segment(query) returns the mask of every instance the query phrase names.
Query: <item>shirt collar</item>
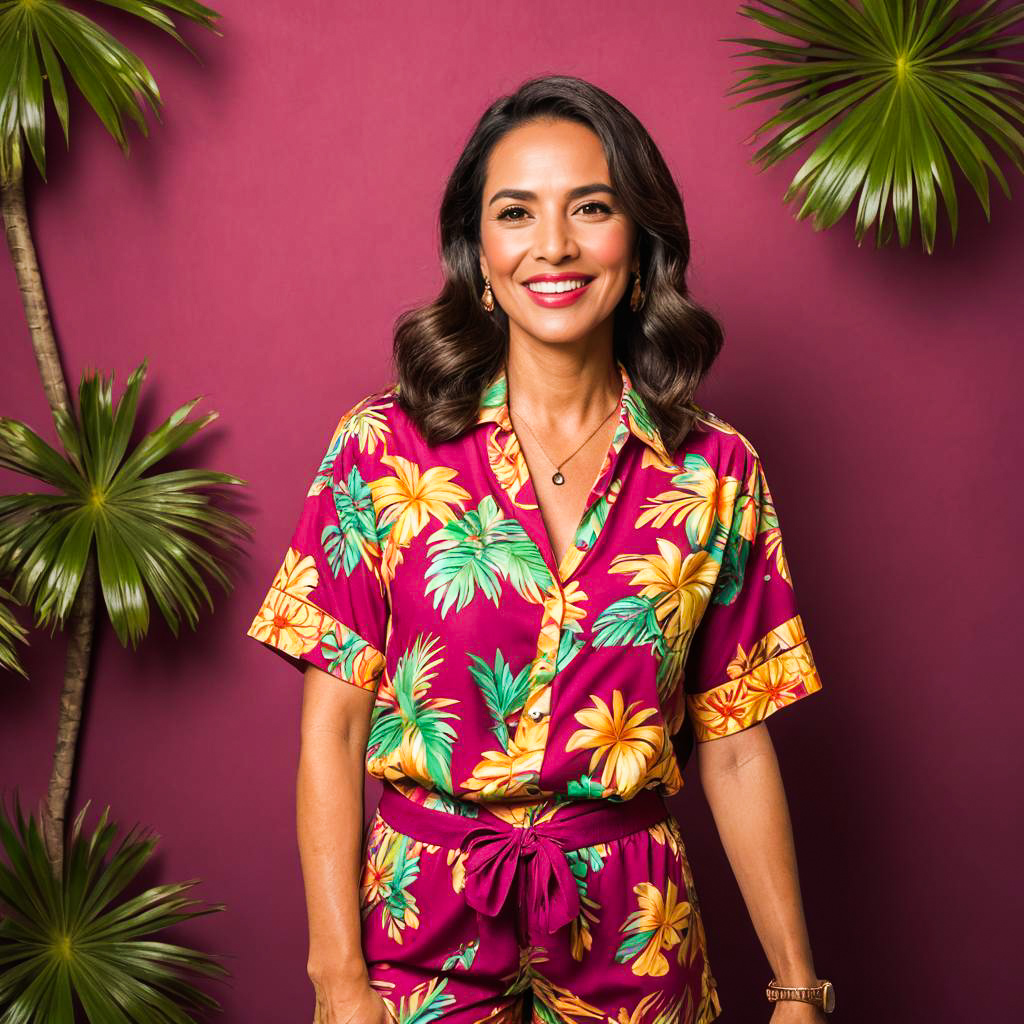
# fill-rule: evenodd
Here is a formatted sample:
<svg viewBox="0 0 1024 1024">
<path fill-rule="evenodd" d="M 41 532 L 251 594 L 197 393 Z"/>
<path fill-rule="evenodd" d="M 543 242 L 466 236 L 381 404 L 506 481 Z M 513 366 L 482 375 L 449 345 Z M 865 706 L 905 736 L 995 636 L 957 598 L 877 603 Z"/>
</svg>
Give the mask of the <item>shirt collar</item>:
<svg viewBox="0 0 1024 1024">
<path fill-rule="evenodd" d="M 633 386 L 630 376 L 621 360 L 615 359 L 622 379 L 622 395 L 619 408 L 619 423 L 657 454 L 665 462 L 671 461 L 660 434 L 643 399 Z M 508 410 L 507 397 L 508 392 L 506 368 L 504 362 L 483 389 L 476 419 L 476 424 L 495 423 L 508 433 L 513 430 Z"/>
</svg>

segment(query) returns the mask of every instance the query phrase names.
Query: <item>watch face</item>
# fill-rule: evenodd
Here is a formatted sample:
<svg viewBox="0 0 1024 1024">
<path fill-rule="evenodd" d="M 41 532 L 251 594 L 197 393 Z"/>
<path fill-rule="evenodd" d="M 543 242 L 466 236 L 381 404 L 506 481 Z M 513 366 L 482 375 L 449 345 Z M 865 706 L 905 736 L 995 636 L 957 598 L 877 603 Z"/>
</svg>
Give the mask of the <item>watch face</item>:
<svg viewBox="0 0 1024 1024">
<path fill-rule="evenodd" d="M 825 982 L 823 990 L 823 1008 L 826 1013 L 833 1012 L 835 1005 L 835 995 L 833 987 L 830 982 Z"/>
</svg>

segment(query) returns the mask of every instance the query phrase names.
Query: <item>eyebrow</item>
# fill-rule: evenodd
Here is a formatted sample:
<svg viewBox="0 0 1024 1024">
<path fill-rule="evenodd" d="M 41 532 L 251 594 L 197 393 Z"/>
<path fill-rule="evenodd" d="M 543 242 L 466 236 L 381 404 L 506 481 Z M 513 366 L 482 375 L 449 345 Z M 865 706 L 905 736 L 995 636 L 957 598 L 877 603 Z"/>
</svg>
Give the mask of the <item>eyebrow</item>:
<svg viewBox="0 0 1024 1024">
<path fill-rule="evenodd" d="M 572 200 L 596 192 L 602 192 L 610 194 L 613 198 L 618 198 L 616 192 L 609 185 L 601 183 L 593 183 L 575 187 L 567 193 L 568 200 Z M 522 200 L 537 200 L 537 194 L 531 191 L 511 188 L 498 190 L 488 202 L 488 207 L 499 199 L 504 197 Z"/>
</svg>

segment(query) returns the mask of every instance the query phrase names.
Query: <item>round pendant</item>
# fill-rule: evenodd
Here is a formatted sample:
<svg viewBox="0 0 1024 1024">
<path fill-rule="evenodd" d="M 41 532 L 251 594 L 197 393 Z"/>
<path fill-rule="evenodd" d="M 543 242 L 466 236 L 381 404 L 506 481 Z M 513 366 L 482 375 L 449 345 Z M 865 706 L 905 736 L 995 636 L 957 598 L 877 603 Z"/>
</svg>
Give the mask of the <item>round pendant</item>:
<svg viewBox="0 0 1024 1024">
<path fill-rule="evenodd" d="M 565 479 L 560 471 L 556 471 L 552 477 L 553 482 L 557 485 L 562 485 Z"/>
</svg>

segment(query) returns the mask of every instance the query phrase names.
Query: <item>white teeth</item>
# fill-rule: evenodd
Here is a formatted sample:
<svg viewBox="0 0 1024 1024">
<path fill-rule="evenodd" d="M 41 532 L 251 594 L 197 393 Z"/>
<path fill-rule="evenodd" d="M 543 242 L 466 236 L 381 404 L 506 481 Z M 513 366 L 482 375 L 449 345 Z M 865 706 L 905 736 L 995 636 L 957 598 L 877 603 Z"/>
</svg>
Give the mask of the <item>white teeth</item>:
<svg viewBox="0 0 1024 1024">
<path fill-rule="evenodd" d="M 569 291 L 577 289 L 583 286 L 587 282 L 581 278 L 576 280 L 570 280 L 554 282 L 546 281 L 530 282 L 526 284 L 527 288 L 532 291 L 544 293 L 557 293 Z"/>
</svg>

